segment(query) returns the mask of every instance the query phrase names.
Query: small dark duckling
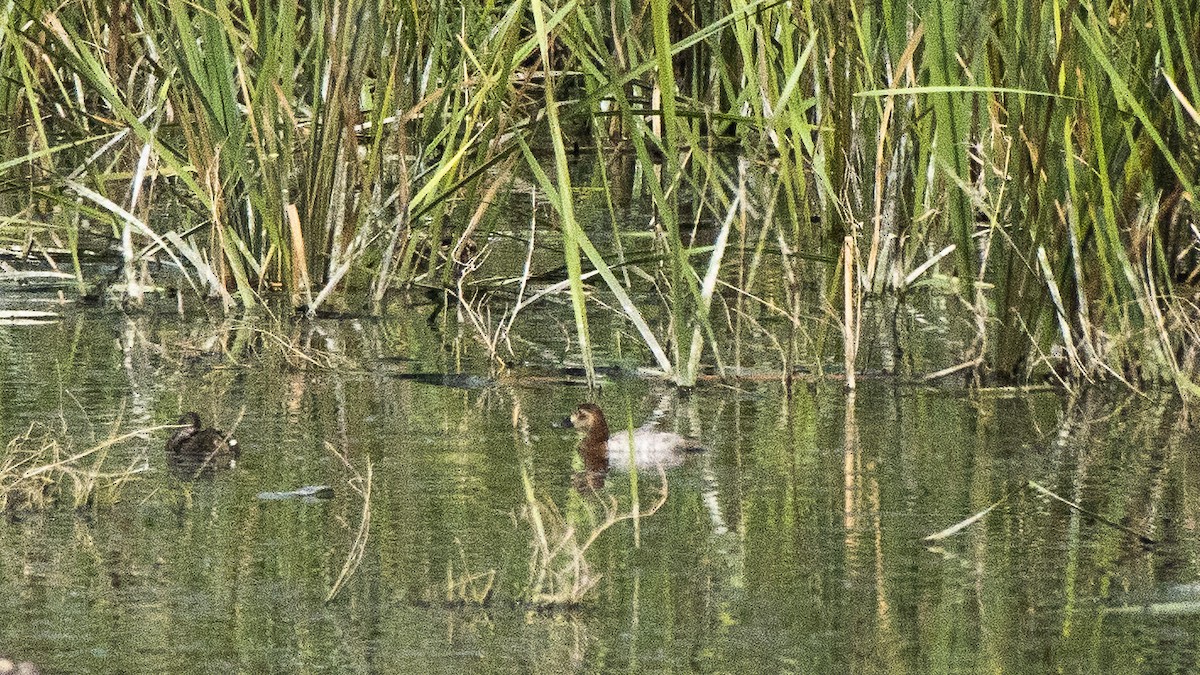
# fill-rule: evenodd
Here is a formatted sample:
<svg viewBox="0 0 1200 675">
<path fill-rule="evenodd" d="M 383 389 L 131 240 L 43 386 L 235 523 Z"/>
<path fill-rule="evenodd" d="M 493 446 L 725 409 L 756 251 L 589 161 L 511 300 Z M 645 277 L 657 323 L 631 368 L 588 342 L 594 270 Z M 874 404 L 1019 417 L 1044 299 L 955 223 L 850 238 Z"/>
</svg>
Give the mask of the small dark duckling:
<svg viewBox="0 0 1200 675">
<path fill-rule="evenodd" d="M 230 434 L 214 428 L 203 429 L 200 418 L 196 412 L 186 412 L 177 422 L 182 428 L 177 429 L 167 441 L 166 448 L 169 457 L 181 465 L 195 464 L 197 469 L 234 468 L 241 452 L 237 440 Z"/>
<path fill-rule="evenodd" d="M 672 467 L 682 464 L 687 454 L 706 449 L 697 441 L 671 432 L 659 431 L 645 427 L 617 432 L 610 437 L 608 424 L 601 408 L 597 404 L 583 403 L 576 410 L 562 425 L 577 428 L 583 434 L 579 450 L 584 462 L 588 485 L 603 485 L 603 477 L 611 468 L 628 469 L 632 453 L 633 465 L 639 468 Z"/>
</svg>

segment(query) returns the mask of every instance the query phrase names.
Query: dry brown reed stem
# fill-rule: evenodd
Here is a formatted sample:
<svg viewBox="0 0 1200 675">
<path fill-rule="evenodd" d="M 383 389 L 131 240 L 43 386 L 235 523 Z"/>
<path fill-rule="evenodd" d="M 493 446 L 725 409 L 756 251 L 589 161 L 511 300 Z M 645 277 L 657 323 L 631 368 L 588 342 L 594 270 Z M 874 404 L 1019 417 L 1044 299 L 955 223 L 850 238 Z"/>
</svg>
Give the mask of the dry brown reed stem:
<svg viewBox="0 0 1200 675">
<path fill-rule="evenodd" d="M 288 222 L 293 264 L 291 265 L 293 277 L 292 286 L 296 291 L 303 294 L 304 304 L 311 307 L 313 301 L 312 286 L 309 276 L 306 261 L 308 260 L 299 213 L 295 204 L 288 204 L 285 208 L 285 212 Z"/>
</svg>

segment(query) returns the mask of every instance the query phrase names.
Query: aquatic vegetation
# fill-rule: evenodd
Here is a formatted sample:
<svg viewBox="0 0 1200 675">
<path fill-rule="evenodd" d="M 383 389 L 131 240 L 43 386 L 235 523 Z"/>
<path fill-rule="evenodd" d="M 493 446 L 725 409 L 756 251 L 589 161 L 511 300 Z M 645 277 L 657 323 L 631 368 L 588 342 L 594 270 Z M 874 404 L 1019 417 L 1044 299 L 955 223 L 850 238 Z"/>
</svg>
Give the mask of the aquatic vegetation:
<svg viewBox="0 0 1200 675">
<path fill-rule="evenodd" d="M 845 370 L 848 386 L 862 369 L 987 379 L 1169 383 L 1188 394 L 1200 334 L 1192 289 L 1200 272 L 1196 190 L 1200 135 L 1197 0 L 1115 7 L 995 1 L 965 11 L 945 0 L 853 6 L 820 1 L 675 4 L 665 1 L 562 4 L 499 2 L 238 4 L 173 0 L 94 9 L 88 2 L 21 2 L 0 17 L 0 108 L 13 123 L 0 136 L 0 171 L 17 180 L 4 192 L 0 242 L 15 246 L 23 263 L 37 257 L 86 298 L 106 285 L 134 304 L 167 287 L 155 275 L 229 308 L 258 306 L 275 294 L 310 316 L 330 305 L 384 312 L 398 290 L 427 289 L 453 301 L 491 359 L 506 367 L 519 313 L 537 299 L 555 297 L 571 303 L 571 353 L 595 384 L 598 353 L 629 348 L 662 377 L 687 387 L 707 376 L 734 377 L 770 358 L 781 380 L 803 371 Z M 946 322 L 964 335 L 950 363 L 925 363 L 910 341 L 923 303 L 944 303 Z M 83 273 L 96 248 L 120 255 L 107 274 Z M 615 319 L 621 348 L 597 329 L 597 316 Z M 512 205 L 529 204 L 529 229 L 512 227 Z M 607 212 L 610 226 L 598 226 L 583 213 Z"/>
<path fill-rule="evenodd" d="M 467 572 L 471 567 L 460 539 L 455 540 L 459 553 L 459 567 L 456 573 L 454 561 L 447 562 L 444 600 L 448 605 L 482 606 L 487 604 L 491 599 L 495 589 L 496 569 L 488 569 L 478 572 Z"/>
<path fill-rule="evenodd" d="M 1049 499 L 1054 500 L 1090 518 L 1096 522 L 1123 532 L 1129 535 L 1146 546 L 1152 546 L 1157 543 L 1154 539 L 1142 533 L 1107 518 L 1101 514 L 1090 511 L 1077 503 L 1061 496 L 1037 482 L 1030 480 L 1025 483 L 1024 487 Z M 997 507 L 1004 503 L 1012 493 L 1008 493 L 979 512 L 940 531 L 926 536 L 921 541 L 928 542 L 937 542 L 956 535 L 983 519 Z"/>
<path fill-rule="evenodd" d="M 346 485 L 361 498 L 360 520 L 349 547 L 343 566 L 325 598 L 326 604 L 336 598 L 346 583 L 359 567 L 362 562 L 370 535 L 371 515 L 371 494 L 373 479 L 373 464 L 369 456 L 365 461 L 365 471 L 360 471 L 349 459 L 345 451 L 338 451 L 332 444 L 325 442 L 326 449 L 343 463 L 348 472 Z"/>
<path fill-rule="evenodd" d="M 602 534 L 618 523 L 651 516 L 665 504 L 668 496 L 668 485 L 665 471 L 659 467 L 660 488 L 656 500 L 644 509 L 635 500 L 628 510 L 621 508 L 615 495 L 598 496 L 599 513 L 586 525 L 574 515 L 566 516 L 552 500 L 537 498 L 527 470 L 521 469 L 526 501 L 520 516 L 532 529 L 528 582 L 521 596 L 530 603 L 540 606 L 572 606 L 582 602 L 601 579 L 593 572 L 586 556 L 590 548 Z"/>
<path fill-rule="evenodd" d="M 45 509 L 57 504 L 65 504 L 75 509 L 86 509 L 120 502 L 124 486 L 151 469 L 144 455 L 114 468 L 115 459 L 110 455 L 112 449 L 174 426 L 166 425 L 119 432 L 119 421 L 113 424 L 112 435 L 81 451 L 73 452 L 70 440 L 73 436 L 64 429 L 54 429 L 42 424 L 31 424 L 24 433 L 10 440 L 0 456 L 0 509 Z"/>
</svg>

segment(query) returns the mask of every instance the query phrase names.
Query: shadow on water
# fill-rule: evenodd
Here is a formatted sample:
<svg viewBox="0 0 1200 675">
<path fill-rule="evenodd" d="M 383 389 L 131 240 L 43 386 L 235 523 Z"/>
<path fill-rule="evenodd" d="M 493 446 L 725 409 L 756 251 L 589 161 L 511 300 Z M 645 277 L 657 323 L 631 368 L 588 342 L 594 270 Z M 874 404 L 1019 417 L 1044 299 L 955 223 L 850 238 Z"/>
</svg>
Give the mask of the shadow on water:
<svg viewBox="0 0 1200 675">
<path fill-rule="evenodd" d="M 574 490 L 576 434 L 552 426 L 584 399 L 584 391 L 555 381 L 501 374 L 479 387 L 435 377 L 400 377 L 372 366 L 402 352 L 412 373 L 488 372 L 429 334 L 423 322 L 315 323 L 285 336 L 288 349 L 210 323 L 81 313 L 51 325 L 0 327 L 0 439 L 11 439 L 48 414 L 90 439 L 122 413 L 129 428 L 169 424 L 187 409 L 237 432 L 242 452 L 236 469 L 189 482 L 175 479 L 163 448 L 167 431 L 113 448 L 104 466 L 147 462 L 152 469 L 123 487 L 119 499 L 78 510 L 62 505 L 8 512 L 0 527 L 7 555 L 0 557 L 0 652 L 49 672 L 176 672 L 326 670 L 395 672 L 664 670 L 841 672 L 1191 670 L 1197 667 L 1200 621 L 1193 611 L 1115 612 L 1136 603 L 1160 607 L 1197 583 L 1199 453 L 1176 401 L 1094 391 L 1074 398 L 1050 392 L 946 390 L 867 382 L 852 396 L 833 386 L 783 388 L 775 382 L 749 382 L 736 389 L 702 385 L 686 397 L 642 378 L 612 377 L 599 394 L 614 430 L 654 419 L 658 427 L 702 440 L 710 450 L 667 472 L 669 497 L 654 514 L 613 524 L 586 549 L 594 586 L 577 605 L 538 606 L 528 596 L 537 547 L 560 545 L 563 530 L 539 543 L 527 505 L 552 504 L 565 527 L 586 535 L 604 517 L 604 499 L 617 500 L 623 513 L 655 502 L 660 484 L 655 472 L 611 472 L 599 499 Z M 987 514 L 936 542 L 922 540 L 991 507 Z M 296 357 L 307 348 L 339 361 L 331 367 Z M 354 555 L 359 558 L 332 602 L 325 598 Z M 321 499 L 303 499 L 301 489 L 328 486 Z M 1070 504 L 1026 488 L 1032 480 Z M 362 466 L 374 470 L 365 500 Z"/>
</svg>

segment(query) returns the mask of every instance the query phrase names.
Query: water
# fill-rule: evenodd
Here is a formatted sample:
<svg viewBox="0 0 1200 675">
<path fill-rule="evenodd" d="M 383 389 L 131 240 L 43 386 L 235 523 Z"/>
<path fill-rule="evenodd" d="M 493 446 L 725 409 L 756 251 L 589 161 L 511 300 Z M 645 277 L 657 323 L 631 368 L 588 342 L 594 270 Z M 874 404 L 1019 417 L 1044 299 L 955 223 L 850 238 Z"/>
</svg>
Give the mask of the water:
<svg viewBox="0 0 1200 675">
<path fill-rule="evenodd" d="M 277 337 L 337 356 L 336 368 L 308 366 L 244 323 L 78 310 L 53 325 L 0 327 L 0 440 L 7 441 L 41 420 L 77 453 L 115 432 L 173 422 L 186 409 L 237 431 L 244 453 L 238 469 L 209 480 L 183 481 L 166 470 L 163 430 L 114 447 L 103 465 L 114 472 L 147 464 L 150 470 L 121 487 L 116 504 L 9 511 L 0 523 L 0 654 L 31 661 L 47 672 L 849 672 L 1190 672 L 1199 667 L 1200 619 L 1190 610 L 1200 569 L 1197 449 L 1176 402 L 1097 391 L 1074 398 L 1052 392 L 968 392 L 867 381 L 853 398 L 836 386 L 795 386 L 789 396 L 778 382 L 702 386 L 686 397 L 652 381 L 630 378 L 608 381 L 599 400 L 613 418 L 641 421 L 660 408 L 662 426 L 702 438 L 711 450 L 668 474 L 668 502 L 635 530 L 629 521 L 610 527 L 586 554 L 599 583 L 578 606 L 536 607 L 524 601 L 533 541 L 521 474 L 527 466 L 536 494 L 584 532 L 602 504 L 572 490 L 574 435 L 551 425 L 587 397 L 585 389 L 539 370 L 444 385 L 402 378 L 403 372 L 488 372 L 451 337 L 434 333 L 421 319 L 286 326 Z M 355 489 L 371 465 L 370 528 L 360 563 L 332 601 L 325 602 L 361 532 L 363 498 Z M 491 596 L 482 606 L 447 596 L 447 571 L 456 579 L 495 571 Z M 256 495 L 308 486 L 333 485 L 331 501 L 259 500 Z M 956 535 L 930 543 L 923 539 L 995 504 L 992 512 Z M 1179 600 L 1184 604 L 1159 614 L 1105 610 Z M 649 473 L 637 476 L 643 505 L 654 502 L 659 480 Z M 628 506 L 630 480 L 617 475 L 605 491 Z M 1032 480 L 1090 512 L 1073 509 L 1026 486 Z M 1157 540 L 1149 547 L 1121 527 Z"/>
</svg>

